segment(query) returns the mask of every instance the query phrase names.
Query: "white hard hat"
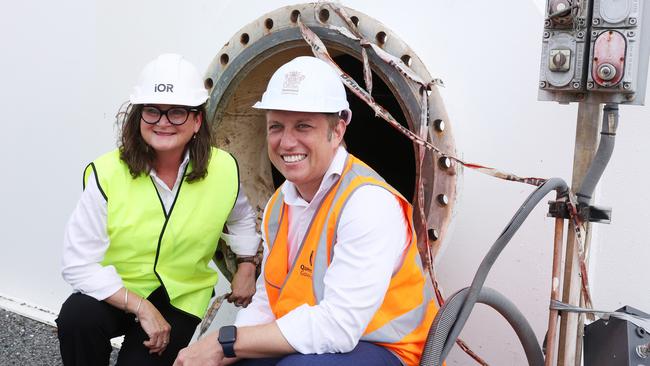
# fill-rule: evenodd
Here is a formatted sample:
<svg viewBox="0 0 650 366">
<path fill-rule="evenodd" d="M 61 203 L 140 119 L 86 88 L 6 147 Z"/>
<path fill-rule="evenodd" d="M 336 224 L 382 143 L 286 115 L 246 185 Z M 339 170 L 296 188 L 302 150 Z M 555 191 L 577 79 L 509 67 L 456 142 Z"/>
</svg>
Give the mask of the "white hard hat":
<svg viewBox="0 0 650 366">
<path fill-rule="evenodd" d="M 133 104 L 166 104 L 192 106 L 198 106 L 204 103 L 208 98 L 208 93 L 204 86 L 202 79 L 196 67 L 186 60 L 181 55 L 175 54 L 162 54 L 146 65 L 139 76 L 138 82 L 134 88 L 129 100 Z"/>
<path fill-rule="evenodd" d="M 252 107 L 257 109 L 310 112 L 335 113 L 350 109 L 346 96 L 345 89 L 337 73 L 325 62 L 314 57 L 300 56 L 283 65 L 273 74 L 261 99 Z"/>
</svg>

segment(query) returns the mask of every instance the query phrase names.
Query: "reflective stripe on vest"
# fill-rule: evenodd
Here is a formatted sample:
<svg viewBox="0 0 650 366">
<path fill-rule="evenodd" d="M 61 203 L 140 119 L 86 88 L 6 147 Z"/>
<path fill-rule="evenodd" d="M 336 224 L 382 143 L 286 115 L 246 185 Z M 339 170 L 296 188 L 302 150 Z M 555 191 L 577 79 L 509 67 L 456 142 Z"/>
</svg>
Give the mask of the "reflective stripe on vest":
<svg viewBox="0 0 650 366">
<path fill-rule="evenodd" d="M 324 298 L 324 277 L 332 258 L 340 215 L 350 196 L 359 188 L 365 185 L 379 186 L 389 191 L 398 199 L 408 225 L 408 245 L 405 250 L 402 264 L 394 271 L 384 300 L 365 330 L 360 340 L 375 342 L 387 348 L 396 354 L 407 364 L 418 364 L 429 328 L 436 312 L 432 285 L 426 280 L 417 248 L 412 221 L 412 207 L 395 189 L 391 187 L 373 170 L 355 157 L 349 155 L 341 176 L 326 195 L 315 213 L 291 268 L 287 268 L 288 248 L 287 242 L 288 219 L 281 189 L 277 190 L 269 202 L 264 218 L 265 240 L 269 247 L 269 254 L 265 267 L 266 286 L 270 305 L 276 317 L 282 316 L 301 304 L 316 305 Z"/>
<path fill-rule="evenodd" d="M 108 153 L 96 160 L 87 167 L 84 178 L 85 183 L 92 168 L 101 192 L 107 200 L 107 232 L 110 243 L 101 265 L 113 265 L 122 279 L 124 286 L 141 296 L 146 297 L 163 284 L 173 306 L 180 310 L 200 318 L 204 315 L 218 277 L 217 272 L 208 266 L 215 252 L 224 224 L 234 205 L 239 188 L 237 163 L 231 155 L 213 147 L 207 173 L 204 179 L 189 183 L 182 179 L 173 203 L 167 214 L 151 177 L 145 173 L 133 179 L 126 164 L 120 159 L 118 150 Z M 192 169 L 189 163 L 186 171 Z"/>
</svg>

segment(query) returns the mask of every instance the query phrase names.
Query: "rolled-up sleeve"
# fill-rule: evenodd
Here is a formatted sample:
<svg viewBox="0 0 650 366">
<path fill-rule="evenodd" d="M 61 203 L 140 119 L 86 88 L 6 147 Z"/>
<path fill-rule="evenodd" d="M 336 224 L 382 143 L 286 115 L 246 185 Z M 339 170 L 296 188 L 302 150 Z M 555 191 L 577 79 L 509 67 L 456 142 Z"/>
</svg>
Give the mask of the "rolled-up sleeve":
<svg viewBox="0 0 650 366">
<path fill-rule="evenodd" d="M 239 192 L 234 206 L 226 222 L 228 233 L 222 233 L 222 238 L 225 242 L 236 255 L 243 256 L 251 256 L 257 253 L 260 242 L 260 237 L 256 231 L 256 216 L 240 184 Z"/>
</svg>

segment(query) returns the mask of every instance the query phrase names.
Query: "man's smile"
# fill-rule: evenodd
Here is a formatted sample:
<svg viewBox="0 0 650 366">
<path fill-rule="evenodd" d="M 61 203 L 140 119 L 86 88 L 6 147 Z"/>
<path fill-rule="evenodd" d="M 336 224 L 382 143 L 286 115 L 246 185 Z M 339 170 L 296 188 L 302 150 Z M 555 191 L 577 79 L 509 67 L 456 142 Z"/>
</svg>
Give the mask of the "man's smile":
<svg viewBox="0 0 650 366">
<path fill-rule="evenodd" d="M 284 162 L 289 163 L 293 163 L 298 162 L 303 160 L 308 156 L 305 154 L 293 154 L 289 155 L 281 155 L 282 158 Z"/>
</svg>

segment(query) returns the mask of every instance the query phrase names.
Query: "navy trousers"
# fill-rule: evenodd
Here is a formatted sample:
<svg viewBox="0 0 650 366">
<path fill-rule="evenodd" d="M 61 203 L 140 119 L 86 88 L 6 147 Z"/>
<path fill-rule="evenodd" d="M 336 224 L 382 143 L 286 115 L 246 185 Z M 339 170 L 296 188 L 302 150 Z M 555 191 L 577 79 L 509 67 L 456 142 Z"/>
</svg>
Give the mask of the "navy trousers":
<svg viewBox="0 0 650 366">
<path fill-rule="evenodd" d="M 386 349 L 369 342 L 359 342 L 357 346 L 349 353 L 319 354 L 294 354 L 282 357 L 274 358 L 246 359 L 235 363 L 236 366 L 328 366 L 334 365 L 341 366 L 347 365 L 354 366 L 401 366 L 402 364 L 399 358 Z"/>
<path fill-rule="evenodd" d="M 142 343 L 149 338 L 139 324 L 135 322 L 135 316 L 115 307 L 86 295 L 79 293 L 72 294 L 64 303 L 57 319 L 58 333 L 61 354 L 64 365 L 68 366 L 85 365 L 101 366 L 108 365 L 112 347 L 110 343 L 110 339 L 121 335 L 125 336 L 117 361 L 117 366 L 153 366 L 172 365 L 180 349 L 187 346 L 200 320 L 199 318 L 176 309 L 170 303 L 165 291 L 161 286 L 147 298 L 159 311 L 171 327 L 170 342 L 162 355 L 150 354 L 148 349 Z"/>
</svg>

